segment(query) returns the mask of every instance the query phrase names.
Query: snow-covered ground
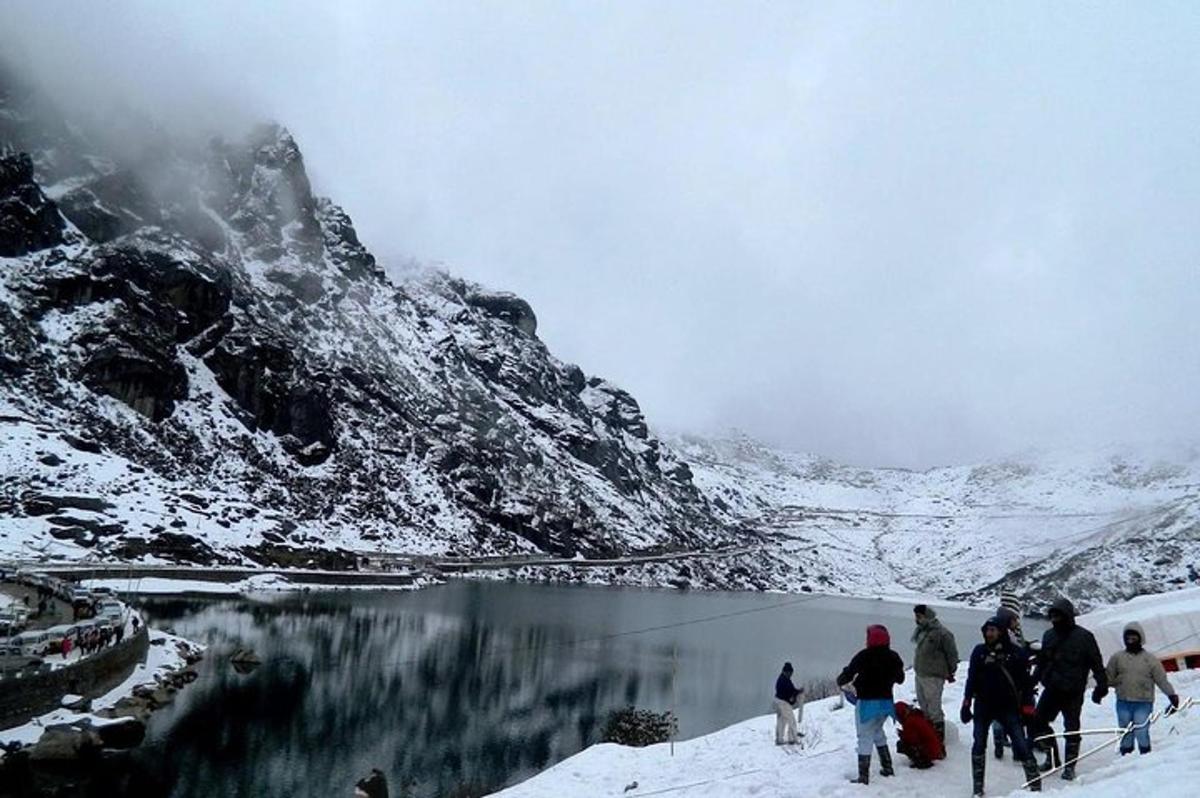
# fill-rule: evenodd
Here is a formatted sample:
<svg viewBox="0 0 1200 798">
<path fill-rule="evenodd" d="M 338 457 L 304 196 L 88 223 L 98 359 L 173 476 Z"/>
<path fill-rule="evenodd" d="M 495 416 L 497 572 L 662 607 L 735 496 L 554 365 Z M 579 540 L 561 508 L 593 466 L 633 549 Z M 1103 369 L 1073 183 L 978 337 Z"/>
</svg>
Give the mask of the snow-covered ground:
<svg viewBox="0 0 1200 798">
<path fill-rule="evenodd" d="M 83 713 L 63 708 L 42 715 L 23 725 L 0 731 L 0 742 L 9 743 L 17 741 L 26 746 L 35 743 L 47 728 L 54 725 L 86 721 L 95 727 L 113 723 L 122 722 L 124 718 L 109 719 L 93 713 L 115 706 L 119 700 L 132 694 L 135 687 L 142 685 L 157 686 L 160 679 L 168 673 L 185 667 L 184 650 L 203 651 L 203 646 L 159 630 L 150 630 L 150 644 L 145 661 L 138 665 L 123 682 L 106 693 L 92 700 L 91 705 L 92 711 Z"/>
<path fill-rule="evenodd" d="M 898 766 L 895 778 L 879 778 L 877 756 L 873 758 L 870 787 L 848 783 L 856 771 L 853 709 L 835 697 L 806 704 L 803 723 L 804 745 L 792 748 L 774 746 L 774 715 L 756 717 L 708 735 L 675 744 L 673 756 L 669 743 L 638 749 L 609 744 L 595 745 L 522 783 L 495 794 L 499 798 L 546 798 L 604 796 L 721 796 L 725 798 L 795 798 L 799 796 L 859 796 L 869 794 L 916 797 L 971 795 L 970 728 L 948 713 L 947 758 L 928 771 L 909 769 L 904 758 L 892 753 Z M 1193 697 L 1196 703 L 1185 711 L 1157 721 L 1152 728 L 1153 750 L 1149 755 L 1120 757 L 1116 752 L 1116 735 L 1088 737 L 1082 750 L 1101 749 L 1079 763 L 1076 782 L 1065 782 L 1055 774 L 1046 779 L 1044 791 L 1095 798 L 1122 798 L 1139 793 L 1156 796 L 1193 796 L 1197 788 L 1187 780 L 1200 760 L 1200 670 L 1169 675 L 1181 698 Z M 987 794 L 993 796 L 1022 794 L 1023 773 L 1009 758 L 998 762 L 989 755 L 987 766 Z M 1110 695 L 1101 706 L 1086 702 L 1082 719 L 1084 729 L 1106 729 L 1115 726 L 1115 698 Z M 961 703 L 963 680 L 947 685 L 944 706 L 952 709 Z M 896 698 L 914 702 L 912 672 L 898 689 Z M 1084 615 L 1080 623 L 1103 625 L 1122 608 L 1114 608 L 1092 618 Z M 895 731 L 889 723 L 887 736 L 894 751 Z M 1178 603 L 1194 602 L 1195 596 L 1183 596 Z M 1157 708 L 1166 706 L 1165 698 L 1159 693 Z"/>
</svg>

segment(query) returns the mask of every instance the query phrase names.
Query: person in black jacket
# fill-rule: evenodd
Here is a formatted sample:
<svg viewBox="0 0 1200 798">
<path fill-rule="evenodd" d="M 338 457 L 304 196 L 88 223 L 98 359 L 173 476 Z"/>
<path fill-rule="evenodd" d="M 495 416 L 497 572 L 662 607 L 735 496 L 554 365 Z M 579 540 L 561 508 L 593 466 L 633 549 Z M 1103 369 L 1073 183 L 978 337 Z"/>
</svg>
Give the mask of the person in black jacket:
<svg viewBox="0 0 1200 798">
<path fill-rule="evenodd" d="M 1039 735 L 1052 734 L 1050 724 L 1060 713 L 1063 718 L 1065 750 L 1062 778 L 1068 780 L 1075 779 L 1075 764 L 1082 741 L 1078 733 L 1089 670 L 1097 682 L 1091 699 L 1099 705 L 1109 690 L 1103 659 L 1093 634 L 1075 623 L 1075 608 L 1067 598 L 1058 598 L 1047 613 L 1053 627 L 1044 633 L 1034 676 L 1044 687 L 1037 709 L 1035 727 Z M 1048 763 L 1057 757 L 1057 739 L 1047 740 L 1051 754 Z"/>
<path fill-rule="evenodd" d="M 998 722 L 1011 739 L 1014 758 L 1022 762 L 1030 790 L 1040 791 L 1041 785 L 1037 763 L 1028 747 L 1021 722 L 1021 716 L 1034 716 L 1033 696 L 1034 684 L 1026 667 L 1026 654 L 1007 636 L 1007 625 L 1004 619 L 993 616 L 981 628 L 985 642 L 976 646 L 971 655 L 960 716 L 963 723 L 974 722 L 974 737 L 971 755 L 974 795 L 983 796 L 988 732 L 993 722 Z"/>
<path fill-rule="evenodd" d="M 858 766 L 858 778 L 850 781 L 868 785 L 872 744 L 878 752 L 881 766 L 880 775 L 885 777 L 894 775 L 887 739 L 882 727 L 889 717 L 896 719 L 893 698 L 893 686 L 904 682 L 904 666 L 900 656 L 890 649 L 890 636 L 885 626 L 873 625 L 867 628 L 867 647 L 859 651 L 837 677 L 837 685 L 844 688 L 851 684 L 856 698 L 856 719 Z"/>
<path fill-rule="evenodd" d="M 774 705 L 777 718 L 775 738 L 776 745 L 793 744 L 798 742 L 797 720 L 794 710 L 802 690 L 795 687 L 792 681 L 793 667 L 790 662 L 785 662 L 781 672 L 776 681 Z"/>
</svg>

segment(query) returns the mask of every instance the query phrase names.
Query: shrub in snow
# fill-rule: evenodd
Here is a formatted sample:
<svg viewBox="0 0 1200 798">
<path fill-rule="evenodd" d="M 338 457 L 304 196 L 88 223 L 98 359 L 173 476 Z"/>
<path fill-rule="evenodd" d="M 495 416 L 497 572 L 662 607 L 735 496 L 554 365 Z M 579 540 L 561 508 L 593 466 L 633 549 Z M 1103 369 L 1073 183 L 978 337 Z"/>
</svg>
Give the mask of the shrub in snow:
<svg viewBox="0 0 1200 798">
<path fill-rule="evenodd" d="M 803 697 L 804 701 L 814 701 L 838 694 L 839 690 L 835 680 L 827 678 L 825 679 L 811 679 L 805 682 L 800 686 L 803 691 Z"/>
<path fill-rule="evenodd" d="M 633 705 L 611 712 L 606 721 L 602 734 L 601 741 L 636 747 L 640 747 L 668 741 L 677 730 L 678 723 L 676 717 L 669 711 L 658 713 L 648 710 L 638 710 Z"/>
</svg>

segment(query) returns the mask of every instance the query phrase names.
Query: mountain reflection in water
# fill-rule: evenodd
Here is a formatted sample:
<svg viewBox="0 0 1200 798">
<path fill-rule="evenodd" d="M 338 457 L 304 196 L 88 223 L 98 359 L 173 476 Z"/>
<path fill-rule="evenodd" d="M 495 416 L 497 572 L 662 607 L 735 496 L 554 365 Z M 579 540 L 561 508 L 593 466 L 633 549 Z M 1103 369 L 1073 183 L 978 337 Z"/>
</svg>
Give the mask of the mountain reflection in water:
<svg viewBox="0 0 1200 798">
<path fill-rule="evenodd" d="M 524 778 L 596 742 L 607 713 L 628 704 L 662 711 L 672 705 L 673 648 L 678 650 L 677 707 L 682 737 L 695 736 L 768 710 L 772 684 L 783 659 L 794 661 L 800 679 L 830 677 L 856 650 L 867 622 L 890 623 L 897 648 L 908 661 L 912 611 L 907 604 L 813 596 L 797 606 L 777 607 L 801 597 L 474 582 L 456 582 L 416 592 L 351 592 L 283 594 L 251 599 L 144 598 L 139 601 L 151 624 L 211 645 L 199 679 L 152 719 L 146 745 L 124 760 L 126 794 L 196 798 L 219 795 L 252 798 L 351 795 L 354 782 L 377 767 L 387 775 L 393 796 L 476 796 Z M 983 613 L 948 609 L 941 614 L 965 644 L 975 640 Z M 227 657 L 237 647 L 253 648 L 264 663 L 246 675 L 235 672 Z M 699 624 L 688 621 L 758 608 L 764 611 Z M 660 626 L 672 627 L 642 634 L 619 633 Z"/>
</svg>

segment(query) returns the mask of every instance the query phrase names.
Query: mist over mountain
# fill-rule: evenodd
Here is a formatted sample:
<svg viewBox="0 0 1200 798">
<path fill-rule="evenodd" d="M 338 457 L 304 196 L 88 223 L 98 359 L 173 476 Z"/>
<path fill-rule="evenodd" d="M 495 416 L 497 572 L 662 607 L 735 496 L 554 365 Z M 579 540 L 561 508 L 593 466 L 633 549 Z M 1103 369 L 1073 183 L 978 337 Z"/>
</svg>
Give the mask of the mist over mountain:
<svg viewBox="0 0 1200 798">
<path fill-rule="evenodd" d="M 931 467 L 996 459 L 1024 449 L 1191 437 L 1200 408 L 1200 367 L 1188 344 L 1198 338 L 1197 238 L 1191 228 L 1200 160 L 1192 143 L 1197 113 L 1189 97 L 1200 67 L 1192 56 L 1200 15 L 1173 8 L 972 7 L 935 3 L 914 9 L 874 4 L 624 4 L 613 6 L 263 2 L 215 1 L 181 8 L 157 3 L 8 3 L 0 47 L 73 115 L 100 117 L 121 142 L 139 142 L 147 115 L 174 140 L 237 139 L 264 117 L 283 122 L 303 147 L 310 184 L 349 211 L 361 241 L 391 270 L 392 256 L 446 264 L 463 279 L 515 291 L 537 309 L 540 337 L 561 359 L 582 364 L 631 392 L 657 426 L 709 435 L 733 425 L 771 444 L 865 466 Z"/>
<path fill-rule="evenodd" d="M 670 554 L 670 561 L 591 568 L 514 567 L 510 576 L 633 584 L 950 595 L 983 599 L 1007 584 L 1035 601 L 1063 589 L 1096 602 L 1199 581 L 1196 456 L 1178 434 L 1158 453 L 1099 446 L 1085 435 L 1075 459 L 1051 445 L 1036 455 L 1012 438 L 1007 457 L 982 458 L 974 465 L 907 471 L 797 454 L 742 437 L 672 435 L 665 444 L 653 429 L 678 429 L 678 417 L 648 418 L 634 394 L 557 356 L 542 339 L 541 309 L 511 292 L 473 282 L 393 248 L 383 261 L 365 247 L 348 213 L 314 188 L 309 162 L 287 127 L 215 110 L 205 121 L 201 102 L 161 123 L 139 102 L 106 106 L 112 90 L 83 99 L 80 89 L 6 66 L 0 74 L 0 412 L 6 435 L 0 455 L 0 549 L 7 557 L 349 567 L 366 551 L 425 556 L 544 554 L 591 559 Z M 747 381 L 763 388 L 824 344 L 797 339 L 794 361 L 747 363 Z M 831 395 L 818 385 L 794 396 L 793 418 L 820 416 Z M 898 450 L 943 408 L 927 407 L 890 443 Z M 789 426 L 764 405 L 745 427 Z M 845 406 L 838 427 L 857 430 L 853 407 Z M 871 397 L 885 404 L 895 392 L 883 384 Z M 940 420 L 952 433 L 957 422 L 953 411 Z"/>
<path fill-rule="evenodd" d="M 625 391 L 554 357 L 537 337 L 537 317 L 526 301 L 427 268 L 395 283 L 359 241 L 348 214 L 312 191 L 301 149 L 285 128 L 269 123 L 236 140 L 179 141 L 151 127 L 133 161 L 9 73 L 0 95 L 0 139 L 3 143 L 0 337 L 3 341 L 6 509 L 18 519 L 6 526 L 4 547 L 72 556 L 151 557 L 198 562 L 354 561 L 348 551 L 391 548 L 411 553 L 549 552 L 566 556 L 701 547 L 728 539 L 731 529 L 692 485 L 689 469 L 651 436 L 637 402 Z"/>
</svg>

